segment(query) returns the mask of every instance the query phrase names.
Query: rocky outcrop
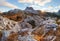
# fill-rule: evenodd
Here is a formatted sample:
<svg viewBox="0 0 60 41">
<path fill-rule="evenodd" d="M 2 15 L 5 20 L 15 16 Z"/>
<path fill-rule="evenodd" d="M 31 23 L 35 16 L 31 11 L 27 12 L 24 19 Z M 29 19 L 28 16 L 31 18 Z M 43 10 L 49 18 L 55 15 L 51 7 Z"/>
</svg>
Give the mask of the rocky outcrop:
<svg viewBox="0 0 60 41">
<path fill-rule="evenodd" d="M 0 32 L 1 34 L 0 34 L 0 38 L 1 38 L 0 40 L 2 41 L 17 41 L 18 40 L 18 41 L 40 41 L 40 40 L 44 40 L 44 39 L 48 41 L 48 40 L 51 40 L 52 38 L 51 39 L 47 37 L 55 37 L 55 35 L 51 33 L 54 33 L 55 32 L 58 25 L 55 23 L 56 21 L 50 18 L 47 19 L 46 18 L 45 19 L 37 15 L 29 16 L 28 14 L 27 17 L 22 20 L 22 21 L 19 21 L 19 22 L 14 21 L 4 17 L 0 16 Z M 53 31 L 49 34 L 50 31 Z M 47 33 L 48 33 L 48 36 Z M 51 35 L 52 34 L 52 35 Z M 53 38 L 54 39 L 54 38 Z"/>
<path fill-rule="evenodd" d="M 55 41 L 56 37 L 56 32 L 58 25 L 56 22 L 56 19 L 54 18 L 49 17 L 41 16 L 37 13 L 37 11 L 30 7 L 28 7 L 24 10 L 26 11 L 18 10 L 19 9 L 12 10 L 7 13 L 1 15 L 0 18 L 0 41 Z M 28 11 L 28 15 L 27 13 Z M 30 15 L 31 14 L 33 15 Z"/>
<path fill-rule="evenodd" d="M 34 14 L 39 14 L 37 10 L 35 10 L 31 7 L 27 7 L 24 11 L 27 13 Z"/>
</svg>

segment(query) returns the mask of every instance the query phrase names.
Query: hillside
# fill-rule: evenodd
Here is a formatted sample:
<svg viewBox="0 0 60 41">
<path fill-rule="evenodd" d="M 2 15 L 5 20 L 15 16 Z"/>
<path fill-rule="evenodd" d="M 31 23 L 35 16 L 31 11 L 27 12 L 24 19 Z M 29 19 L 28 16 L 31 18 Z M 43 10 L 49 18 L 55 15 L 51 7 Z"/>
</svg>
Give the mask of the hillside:
<svg viewBox="0 0 60 41">
<path fill-rule="evenodd" d="M 28 6 L 25 10 L 21 10 L 17 9 L 11 10 L 7 12 L 2 12 L 4 13 L 0 14 L 0 40 L 3 41 L 60 41 L 60 36 L 59 38 L 60 34 L 60 21 L 58 20 L 60 20 L 56 15 L 55 13 L 47 12 L 42 12 L 39 10 L 34 10 L 33 8 L 29 7 Z"/>
</svg>

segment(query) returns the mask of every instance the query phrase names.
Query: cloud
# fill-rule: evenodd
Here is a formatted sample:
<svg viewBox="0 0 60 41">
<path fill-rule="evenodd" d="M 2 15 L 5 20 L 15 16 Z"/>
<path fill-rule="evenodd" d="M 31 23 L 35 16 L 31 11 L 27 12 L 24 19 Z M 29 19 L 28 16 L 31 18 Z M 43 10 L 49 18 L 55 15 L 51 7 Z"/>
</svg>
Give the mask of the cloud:
<svg viewBox="0 0 60 41">
<path fill-rule="evenodd" d="M 51 12 L 58 12 L 59 8 L 60 10 L 60 5 L 56 6 L 49 6 L 41 9 L 42 11 Z"/>
<path fill-rule="evenodd" d="M 60 10 L 60 5 L 58 7 Z"/>
<path fill-rule="evenodd" d="M 52 6 L 48 6 L 49 10 L 50 9 L 54 8 Z"/>
<path fill-rule="evenodd" d="M 54 7 L 58 9 L 59 8 L 60 10 L 60 5 Z"/>
<path fill-rule="evenodd" d="M 18 0 L 18 2 L 23 3 L 32 3 L 34 1 L 32 0 Z"/>
<path fill-rule="evenodd" d="M 10 3 L 6 2 L 5 3 L 4 1 L 3 6 L 6 6 L 10 8 L 18 8 L 18 7 Z"/>
<path fill-rule="evenodd" d="M 52 1 L 50 0 L 35 0 L 34 3 L 38 5 L 43 6 L 48 3 Z"/>
<path fill-rule="evenodd" d="M 34 7 L 32 8 L 36 7 L 36 8 L 41 6 L 35 5 L 29 5 L 29 7 Z"/>
<path fill-rule="evenodd" d="M 37 5 L 31 5 L 28 7 L 32 7 L 36 10 L 39 10 L 49 12 L 58 12 L 58 11 L 60 7 L 60 6 L 55 6 L 57 7 L 51 6 L 44 7 Z"/>
<path fill-rule="evenodd" d="M 21 3 L 25 3 L 36 4 L 42 6 L 43 6 L 48 3 L 52 1 L 53 0 L 19 0 L 17 1 Z"/>
<path fill-rule="evenodd" d="M 11 8 L 18 8 L 18 7 L 10 3 L 5 0 L 0 0 L 0 6 L 5 6 Z"/>
<path fill-rule="evenodd" d="M 44 11 L 49 12 L 57 12 L 59 10 L 52 6 L 44 7 L 43 7 L 36 5 L 31 5 L 28 7 L 33 7 L 34 9 L 43 11 L 44 13 Z"/>
</svg>

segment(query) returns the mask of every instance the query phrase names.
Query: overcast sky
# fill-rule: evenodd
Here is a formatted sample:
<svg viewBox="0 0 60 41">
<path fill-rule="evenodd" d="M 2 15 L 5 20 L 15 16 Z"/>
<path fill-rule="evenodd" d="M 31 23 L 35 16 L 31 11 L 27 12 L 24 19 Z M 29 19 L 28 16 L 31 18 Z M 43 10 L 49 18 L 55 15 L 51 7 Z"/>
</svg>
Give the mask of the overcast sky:
<svg viewBox="0 0 60 41">
<path fill-rule="evenodd" d="M 32 7 L 37 10 L 47 11 L 52 12 L 57 12 L 60 8 L 60 0 L 0 0 L 0 11 L 4 12 L 7 11 L 11 10 L 12 9 L 22 9 L 23 10 L 27 7 Z"/>
</svg>

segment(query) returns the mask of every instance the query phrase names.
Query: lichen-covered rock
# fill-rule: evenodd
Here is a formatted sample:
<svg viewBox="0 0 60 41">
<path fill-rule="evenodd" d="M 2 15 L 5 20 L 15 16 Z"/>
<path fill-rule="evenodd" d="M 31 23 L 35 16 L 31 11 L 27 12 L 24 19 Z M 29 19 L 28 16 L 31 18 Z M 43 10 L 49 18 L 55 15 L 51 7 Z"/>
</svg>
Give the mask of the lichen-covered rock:
<svg viewBox="0 0 60 41">
<path fill-rule="evenodd" d="M 24 17 L 22 21 L 19 21 L 17 22 L 4 17 L 0 16 L 0 32 L 1 30 L 0 35 L 0 40 L 3 41 L 40 41 L 45 39 L 47 41 L 51 40 L 50 37 L 55 36 L 54 34 L 58 25 L 57 25 L 55 20 L 50 18 L 45 18 L 45 19 L 37 15 L 29 16 L 28 14 L 25 19 Z M 51 33 L 48 31 L 53 31 Z M 51 39 L 54 40 L 56 38 Z M 49 37 L 49 35 L 50 35 L 50 36 Z"/>
</svg>

